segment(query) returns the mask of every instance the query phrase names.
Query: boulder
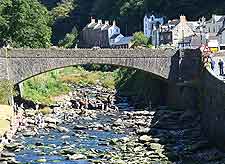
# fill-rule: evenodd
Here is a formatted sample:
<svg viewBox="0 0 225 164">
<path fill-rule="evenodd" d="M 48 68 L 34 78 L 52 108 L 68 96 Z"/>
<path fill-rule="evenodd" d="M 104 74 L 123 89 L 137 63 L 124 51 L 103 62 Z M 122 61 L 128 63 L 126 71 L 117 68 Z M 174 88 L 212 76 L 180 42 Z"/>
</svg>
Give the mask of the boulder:
<svg viewBox="0 0 225 164">
<path fill-rule="evenodd" d="M 70 130 L 64 127 L 57 127 L 58 130 L 62 133 L 68 133 L 69 131 Z"/>
<path fill-rule="evenodd" d="M 68 157 L 69 160 L 78 160 L 87 159 L 87 157 L 85 155 L 81 154 L 74 154 Z"/>
<path fill-rule="evenodd" d="M 152 138 L 151 137 L 147 135 L 144 135 L 140 137 L 139 140 L 141 142 L 147 142 L 151 141 Z"/>
</svg>

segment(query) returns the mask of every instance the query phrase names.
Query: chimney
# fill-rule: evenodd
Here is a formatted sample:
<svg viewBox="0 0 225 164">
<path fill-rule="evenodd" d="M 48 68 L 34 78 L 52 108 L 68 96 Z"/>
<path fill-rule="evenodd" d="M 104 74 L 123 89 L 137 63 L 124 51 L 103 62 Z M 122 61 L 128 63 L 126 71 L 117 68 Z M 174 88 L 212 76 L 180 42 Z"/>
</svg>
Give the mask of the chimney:
<svg viewBox="0 0 225 164">
<path fill-rule="evenodd" d="M 98 20 L 98 24 L 102 24 L 102 20 Z"/>
<path fill-rule="evenodd" d="M 109 21 L 107 20 L 105 20 L 105 25 L 109 25 Z"/>
<path fill-rule="evenodd" d="M 113 26 L 116 26 L 116 21 L 114 19 L 113 24 Z"/>
<path fill-rule="evenodd" d="M 186 19 L 186 16 L 182 15 L 180 17 L 180 22 L 184 23 L 184 22 L 188 21 Z"/>
<path fill-rule="evenodd" d="M 95 23 L 95 20 L 92 16 L 91 19 L 91 23 Z"/>
</svg>

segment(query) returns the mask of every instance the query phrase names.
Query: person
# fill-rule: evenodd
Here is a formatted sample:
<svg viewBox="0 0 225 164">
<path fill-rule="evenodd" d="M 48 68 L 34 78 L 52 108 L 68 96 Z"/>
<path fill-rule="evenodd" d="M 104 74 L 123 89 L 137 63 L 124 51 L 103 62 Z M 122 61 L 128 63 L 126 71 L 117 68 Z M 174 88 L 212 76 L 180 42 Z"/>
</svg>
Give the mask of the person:
<svg viewBox="0 0 225 164">
<path fill-rule="evenodd" d="M 214 70 L 215 66 L 215 62 L 212 58 L 210 62 L 211 66 L 211 69 Z"/>
<path fill-rule="evenodd" d="M 224 63 L 220 58 L 218 64 L 219 65 L 220 75 L 224 75 L 223 67 L 224 65 Z"/>
</svg>

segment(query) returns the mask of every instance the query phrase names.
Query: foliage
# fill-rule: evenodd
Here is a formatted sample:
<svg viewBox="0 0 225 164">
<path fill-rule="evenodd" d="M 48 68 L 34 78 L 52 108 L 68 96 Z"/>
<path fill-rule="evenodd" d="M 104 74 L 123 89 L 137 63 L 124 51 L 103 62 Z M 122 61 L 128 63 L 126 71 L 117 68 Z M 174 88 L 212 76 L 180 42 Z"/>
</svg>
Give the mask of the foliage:
<svg viewBox="0 0 225 164">
<path fill-rule="evenodd" d="M 11 82 L 7 80 L 4 80 L 0 81 L 0 104 L 8 104 L 8 101 L 11 96 L 14 95 L 13 86 Z"/>
<path fill-rule="evenodd" d="M 149 41 L 148 37 L 145 36 L 143 32 L 135 32 L 133 36 L 132 42 L 133 42 L 135 46 L 147 46 Z"/>
<path fill-rule="evenodd" d="M 43 74 L 27 80 L 24 83 L 24 98 L 31 100 L 35 102 L 40 102 L 45 103 L 47 104 L 52 103 L 51 96 L 56 96 L 65 93 L 69 92 L 70 90 L 68 86 L 66 84 L 59 80 L 59 74 L 57 70 L 44 74 Z"/>
<path fill-rule="evenodd" d="M 64 39 L 59 41 L 59 45 L 60 47 L 69 48 L 73 48 L 77 42 L 78 36 L 78 32 L 76 28 L 77 27 L 74 27 L 71 33 L 67 33 Z"/>
<path fill-rule="evenodd" d="M 70 11 L 71 13 L 72 9 L 73 11 L 76 6 L 75 0 L 62 0 L 62 2 L 61 3 L 57 3 L 57 6 L 51 10 L 51 13 L 54 19 L 65 18 L 65 17 L 69 17 Z"/>
<path fill-rule="evenodd" d="M 75 67 L 68 67 L 63 69 L 57 70 L 52 71 L 32 78 L 25 81 L 23 91 L 24 89 L 23 95 L 25 99 L 32 100 L 32 101 L 46 104 L 50 104 L 54 102 L 53 98 L 56 96 L 64 94 L 69 92 L 71 89 L 70 85 L 72 84 L 76 84 L 89 85 L 89 84 L 94 85 L 100 84 L 108 88 L 115 88 L 115 82 L 117 75 L 117 71 L 111 72 L 87 71 L 83 68 L 79 66 Z M 47 112 L 46 109 L 42 112 L 44 113 Z"/>
<path fill-rule="evenodd" d="M 33 48 L 44 47 L 49 47 L 51 43 L 50 41 L 51 37 L 51 31 L 50 22 L 51 20 L 48 12 L 46 8 L 37 1 L 39 0 L 1 0 L 0 5 L 0 38 L 1 42 L 7 43 L 14 47 L 29 47 Z"/>
</svg>

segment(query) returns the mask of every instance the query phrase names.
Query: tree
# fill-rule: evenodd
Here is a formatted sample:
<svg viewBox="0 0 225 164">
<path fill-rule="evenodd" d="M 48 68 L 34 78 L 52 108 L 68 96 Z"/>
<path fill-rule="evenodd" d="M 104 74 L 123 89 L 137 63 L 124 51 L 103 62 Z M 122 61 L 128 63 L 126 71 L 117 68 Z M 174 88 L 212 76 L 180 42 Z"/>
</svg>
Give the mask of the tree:
<svg viewBox="0 0 225 164">
<path fill-rule="evenodd" d="M 75 0 L 64 0 L 60 3 L 58 3 L 57 7 L 56 7 L 51 10 L 51 14 L 52 14 L 54 19 L 62 18 L 64 17 L 68 17 L 71 11 L 74 10 L 74 9 L 76 6 Z"/>
<path fill-rule="evenodd" d="M 74 27 L 71 33 L 67 33 L 64 39 L 59 41 L 59 45 L 60 47 L 69 48 L 73 48 L 77 42 L 78 35 L 78 31 L 77 31 L 76 27 Z"/>
<path fill-rule="evenodd" d="M 149 39 L 145 36 L 143 32 L 135 32 L 133 36 L 132 42 L 133 42 L 135 46 L 148 46 Z"/>
<path fill-rule="evenodd" d="M 6 44 L 8 43 L 13 47 L 25 47 L 36 48 L 41 47 L 45 48 L 51 46 L 51 36 L 52 32 L 51 27 L 51 18 L 49 14 L 47 9 L 36 0 L 1 0 L 0 5 L 0 40 Z"/>
</svg>

